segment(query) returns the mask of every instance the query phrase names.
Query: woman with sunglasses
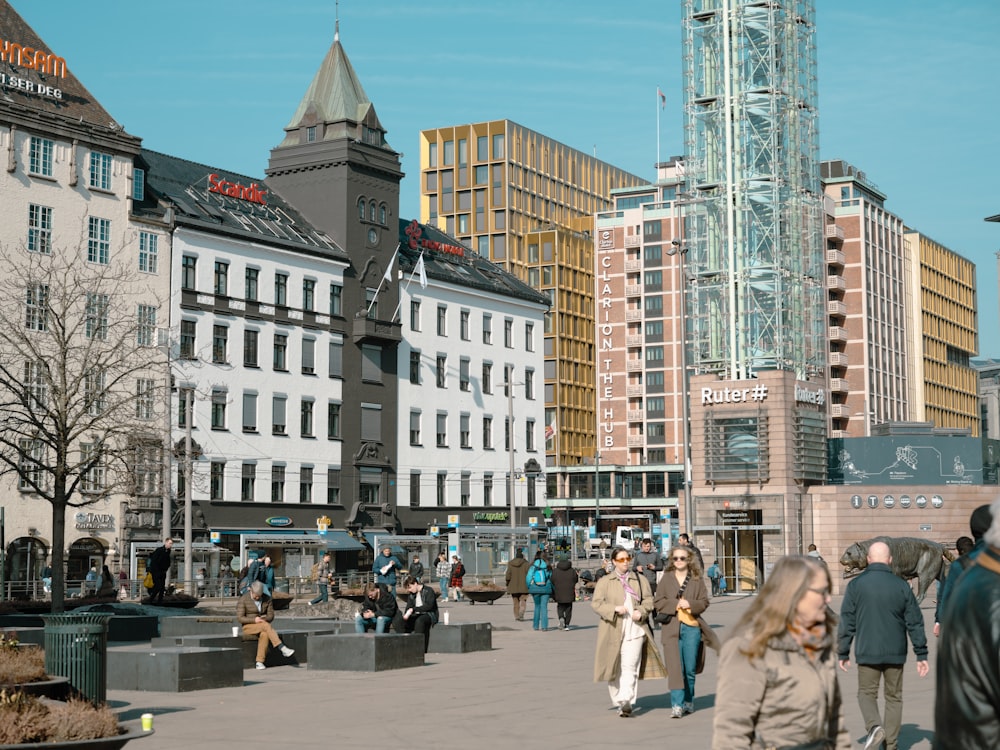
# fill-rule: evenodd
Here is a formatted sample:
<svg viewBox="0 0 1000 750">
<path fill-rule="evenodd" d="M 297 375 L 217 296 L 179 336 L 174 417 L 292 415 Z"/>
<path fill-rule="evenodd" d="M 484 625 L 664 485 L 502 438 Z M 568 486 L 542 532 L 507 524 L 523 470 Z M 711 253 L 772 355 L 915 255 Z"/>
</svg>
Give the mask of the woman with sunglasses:
<svg viewBox="0 0 1000 750">
<path fill-rule="evenodd" d="M 611 699 L 621 718 L 631 717 L 637 694 L 638 680 L 660 678 L 667 676 L 647 620 L 652 609 L 652 593 L 648 582 L 643 575 L 630 570 L 631 555 L 624 547 L 616 546 L 611 555 L 613 570 L 598 580 L 593 593 L 592 606 L 599 616 L 598 635 L 595 657 L 594 681 L 607 681 Z"/>
<path fill-rule="evenodd" d="M 658 586 L 654 602 L 658 622 L 662 623 L 662 639 L 667 670 L 673 719 L 694 712 L 695 675 L 703 670 L 704 663 L 703 637 L 706 645 L 718 650 L 720 641 L 701 616 L 709 604 L 709 598 L 700 567 L 688 548 L 679 546 L 672 550 L 664 573 Z"/>
<path fill-rule="evenodd" d="M 719 663 L 712 746 L 714 750 L 766 747 L 798 747 L 819 750 L 850 750 L 853 746 L 844 723 L 842 700 L 836 673 L 836 618 L 829 606 L 831 586 L 829 571 L 821 561 L 808 556 L 789 556 L 779 559 L 761 589 L 735 627 L 735 634 L 723 645 Z"/>
</svg>

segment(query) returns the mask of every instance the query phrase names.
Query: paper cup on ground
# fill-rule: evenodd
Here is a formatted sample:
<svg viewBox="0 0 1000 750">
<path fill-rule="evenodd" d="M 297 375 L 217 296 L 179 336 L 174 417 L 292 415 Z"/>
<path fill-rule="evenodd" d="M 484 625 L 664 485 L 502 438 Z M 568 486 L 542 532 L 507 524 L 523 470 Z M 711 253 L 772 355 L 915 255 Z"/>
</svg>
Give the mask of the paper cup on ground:
<svg viewBox="0 0 1000 750">
<path fill-rule="evenodd" d="M 450 617 L 449 618 L 450 613 L 448 612 L 444 612 L 443 615 L 443 624 L 448 626 Z"/>
<path fill-rule="evenodd" d="M 153 728 L 153 713 L 145 713 L 141 715 L 141 727 L 143 731 L 151 731 Z"/>
<path fill-rule="evenodd" d="M 234 626 L 232 629 L 232 633 L 233 637 L 238 637 L 239 635 L 239 630 L 240 630 L 238 626 Z"/>
</svg>

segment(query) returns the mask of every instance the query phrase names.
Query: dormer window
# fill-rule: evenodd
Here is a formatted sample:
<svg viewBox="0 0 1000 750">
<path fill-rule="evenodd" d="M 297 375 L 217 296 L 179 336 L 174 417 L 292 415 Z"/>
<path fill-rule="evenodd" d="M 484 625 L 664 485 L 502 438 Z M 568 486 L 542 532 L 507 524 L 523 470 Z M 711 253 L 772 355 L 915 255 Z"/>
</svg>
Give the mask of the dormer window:
<svg viewBox="0 0 1000 750">
<path fill-rule="evenodd" d="M 306 129 L 306 142 L 311 143 L 316 141 L 317 137 L 317 132 L 316 126 L 308 126 Z"/>
</svg>

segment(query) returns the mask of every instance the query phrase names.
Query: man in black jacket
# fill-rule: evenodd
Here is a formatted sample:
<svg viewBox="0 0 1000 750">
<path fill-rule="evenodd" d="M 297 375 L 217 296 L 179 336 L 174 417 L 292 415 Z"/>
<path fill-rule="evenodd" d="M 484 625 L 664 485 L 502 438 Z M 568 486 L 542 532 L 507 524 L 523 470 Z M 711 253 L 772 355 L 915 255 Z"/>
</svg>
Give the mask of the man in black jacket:
<svg viewBox="0 0 1000 750">
<path fill-rule="evenodd" d="M 1000 580 L 1000 500 L 992 505 L 992 523 L 983 537 L 984 547 L 966 570 L 958 576 L 942 616 L 942 633 L 939 645 L 935 713 L 936 732 L 933 747 L 937 750 L 951 750 L 1000 747 Z"/>
<path fill-rule="evenodd" d="M 153 580 L 153 586 L 150 592 L 150 604 L 157 604 L 162 603 L 166 586 L 166 577 L 171 565 L 171 556 L 172 538 L 166 538 L 163 545 L 155 549 L 149 559 L 148 568 Z"/>
<path fill-rule="evenodd" d="M 927 645 L 921 612 L 909 584 L 894 574 L 890 568 L 891 556 L 888 546 L 883 542 L 875 542 L 869 548 L 867 555 L 868 567 L 848 585 L 841 611 L 838 654 L 840 668 L 847 672 L 852 639 L 858 668 L 858 700 L 868 733 L 864 750 L 875 750 L 885 739 L 887 750 L 897 750 L 897 742 L 902 720 L 902 696 L 903 666 L 906 660 L 908 633 L 916 655 L 918 676 L 923 677 L 928 673 Z M 877 700 L 879 684 L 884 678 L 885 718 L 881 719 Z"/>
<path fill-rule="evenodd" d="M 428 650 L 431 627 L 438 622 L 438 612 L 437 595 L 430 587 L 426 586 L 412 576 L 408 576 L 404 581 L 404 585 L 409 594 L 407 604 L 403 616 L 405 632 L 410 633 L 415 632 L 424 636 L 424 652 Z"/>
<path fill-rule="evenodd" d="M 355 616 L 355 631 L 361 634 L 373 628 L 376 634 L 385 633 L 396 617 L 398 612 L 398 606 L 395 598 L 384 583 L 371 583 L 367 585 L 360 612 Z"/>
</svg>

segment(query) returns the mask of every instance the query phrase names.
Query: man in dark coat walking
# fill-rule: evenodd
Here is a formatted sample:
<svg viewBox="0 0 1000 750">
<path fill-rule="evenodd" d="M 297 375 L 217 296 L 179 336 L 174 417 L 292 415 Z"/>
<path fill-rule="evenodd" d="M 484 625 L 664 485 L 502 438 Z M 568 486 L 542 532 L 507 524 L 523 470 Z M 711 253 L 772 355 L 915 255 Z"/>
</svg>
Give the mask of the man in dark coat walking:
<svg viewBox="0 0 1000 750">
<path fill-rule="evenodd" d="M 572 616 L 573 604 L 576 597 L 576 585 L 579 579 L 577 574 L 566 555 L 560 555 L 559 559 L 551 572 L 551 580 L 553 588 L 553 598 L 557 604 L 557 612 L 560 629 L 569 630 Z"/>
<path fill-rule="evenodd" d="M 153 580 L 153 586 L 150 592 L 150 604 L 160 604 L 163 600 L 166 584 L 166 576 L 171 566 L 171 558 L 172 538 L 165 538 L 164 544 L 154 550 L 149 559 L 148 568 Z"/>
</svg>

